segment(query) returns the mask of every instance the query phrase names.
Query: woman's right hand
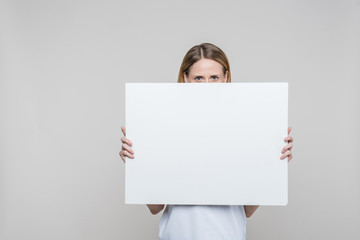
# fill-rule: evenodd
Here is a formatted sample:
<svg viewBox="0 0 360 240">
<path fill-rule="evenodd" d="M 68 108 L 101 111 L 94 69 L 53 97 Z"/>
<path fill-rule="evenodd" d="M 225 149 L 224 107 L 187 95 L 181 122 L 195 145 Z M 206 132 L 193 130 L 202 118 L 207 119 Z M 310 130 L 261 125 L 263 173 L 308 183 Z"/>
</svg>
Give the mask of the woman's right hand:
<svg viewBox="0 0 360 240">
<path fill-rule="evenodd" d="M 121 139 L 122 143 L 122 148 L 120 152 L 119 153 L 120 156 L 124 162 L 125 164 L 125 156 L 127 156 L 133 159 L 134 157 L 134 152 L 131 148 L 132 144 L 132 142 L 124 136 L 126 136 L 126 131 L 124 126 L 121 126 L 122 131 L 124 135 Z M 152 204 L 147 204 L 147 206 L 152 214 L 154 215 L 160 212 L 165 206 L 164 204 L 160 205 Z"/>
<path fill-rule="evenodd" d="M 134 159 L 134 152 L 131 148 L 132 144 L 132 142 L 124 136 L 126 136 L 126 131 L 124 126 L 121 126 L 122 131 L 124 135 L 121 139 L 122 143 L 122 148 L 120 152 L 119 153 L 120 156 L 124 162 L 124 163 L 126 162 L 125 159 L 126 156 L 131 158 Z"/>
</svg>

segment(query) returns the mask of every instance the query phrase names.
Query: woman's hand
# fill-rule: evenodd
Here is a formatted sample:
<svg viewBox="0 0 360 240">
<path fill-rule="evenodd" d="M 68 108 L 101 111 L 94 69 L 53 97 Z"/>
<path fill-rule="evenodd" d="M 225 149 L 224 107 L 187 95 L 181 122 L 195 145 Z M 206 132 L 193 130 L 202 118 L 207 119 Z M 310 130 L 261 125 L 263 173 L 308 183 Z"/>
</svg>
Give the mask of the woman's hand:
<svg viewBox="0 0 360 240">
<path fill-rule="evenodd" d="M 288 143 L 282 150 L 281 152 L 283 155 L 279 158 L 282 160 L 286 158 L 287 156 L 288 158 L 288 162 L 292 159 L 293 155 L 292 156 L 291 150 L 293 146 L 293 138 L 289 135 L 283 140 Z M 291 127 L 289 127 L 288 130 L 288 134 L 290 133 L 291 129 Z"/>
<path fill-rule="evenodd" d="M 131 148 L 132 144 L 132 142 L 124 136 L 126 136 L 126 131 L 124 126 L 121 126 L 122 131 L 124 135 L 121 139 L 122 143 L 122 148 L 120 152 L 119 153 L 120 156 L 124 162 L 124 163 L 126 162 L 125 159 L 126 156 L 132 158 L 133 160 L 134 156 L 134 152 Z"/>
</svg>

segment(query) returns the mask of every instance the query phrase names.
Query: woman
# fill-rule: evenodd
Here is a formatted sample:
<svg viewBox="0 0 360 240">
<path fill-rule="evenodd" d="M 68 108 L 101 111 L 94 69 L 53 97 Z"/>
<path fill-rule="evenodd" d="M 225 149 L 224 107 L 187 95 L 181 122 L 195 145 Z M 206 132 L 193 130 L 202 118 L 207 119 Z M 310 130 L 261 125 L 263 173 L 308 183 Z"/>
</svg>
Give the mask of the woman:
<svg viewBox="0 0 360 240">
<path fill-rule="evenodd" d="M 205 239 L 209 240 L 216 239 L 246 239 L 246 218 L 250 217 L 256 210 L 260 206 L 254 205 L 228 205 L 167 205 L 159 224 L 159 239 L 173 239 L 185 240 L 192 239 Z M 224 83 L 231 82 L 231 76 L 229 63 L 225 54 L 221 49 L 214 45 L 209 43 L 204 43 L 193 47 L 188 51 L 184 58 L 179 72 L 178 83 L 199 83 L 203 82 L 207 83 L 211 82 Z M 124 136 L 121 140 L 123 141 L 122 149 L 119 154 L 125 163 L 125 157 L 134 158 L 134 152 L 131 148 L 132 142 L 126 138 L 126 131 L 122 125 L 122 129 Z M 287 157 L 289 162 L 292 158 L 291 150 L 293 145 L 293 138 L 289 135 L 283 140 L 287 143 L 280 153 L 284 154 L 280 157 L 281 161 Z M 152 214 L 156 214 L 163 210 L 166 205 L 161 205 L 147 204 L 148 207 Z M 288 135 L 292 129 L 289 126 Z"/>
</svg>

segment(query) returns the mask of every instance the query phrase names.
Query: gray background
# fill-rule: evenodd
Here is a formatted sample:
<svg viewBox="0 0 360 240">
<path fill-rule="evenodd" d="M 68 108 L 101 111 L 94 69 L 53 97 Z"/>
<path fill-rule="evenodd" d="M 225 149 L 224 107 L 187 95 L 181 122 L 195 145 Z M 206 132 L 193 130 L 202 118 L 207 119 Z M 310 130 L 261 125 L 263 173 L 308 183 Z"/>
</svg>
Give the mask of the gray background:
<svg viewBox="0 0 360 240">
<path fill-rule="evenodd" d="M 360 145 L 360 106 L 360 1 L 340 1 L 77 1 L 0 1 L 0 8 L 0 239 L 157 239 L 159 215 L 152 216 L 145 205 L 124 205 L 124 165 L 119 156 L 122 135 L 120 126 L 124 124 L 124 82 L 175 82 L 182 58 L 189 48 L 201 42 L 212 42 L 222 48 L 228 55 L 232 70 L 233 82 L 289 81 L 289 125 L 294 128 L 291 134 L 294 138 L 293 159 L 289 165 L 289 203 L 287 207 L 262 206 L 248 221 L 247 239 L 360 239 L 359 225 L 360 205 L 360 159 L 357 151 Z"/>
</svg>

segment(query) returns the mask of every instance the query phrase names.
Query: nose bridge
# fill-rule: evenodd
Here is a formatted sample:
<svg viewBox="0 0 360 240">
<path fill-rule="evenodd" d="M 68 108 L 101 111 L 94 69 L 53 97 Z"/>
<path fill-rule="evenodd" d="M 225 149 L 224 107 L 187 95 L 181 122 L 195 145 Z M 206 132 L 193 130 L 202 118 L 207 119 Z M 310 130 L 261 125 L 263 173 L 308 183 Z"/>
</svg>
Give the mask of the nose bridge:
<svg viewBox="0 0 360 240">
<path fill-rule="evenodd" d="M 205 81 L 206 83 L 210 82 L 210 78 L 212 77 L 209 76 L 205 76 Z"/>
</svg>

